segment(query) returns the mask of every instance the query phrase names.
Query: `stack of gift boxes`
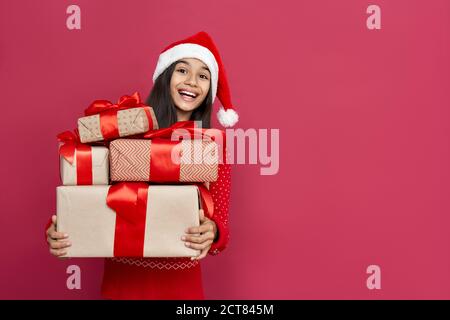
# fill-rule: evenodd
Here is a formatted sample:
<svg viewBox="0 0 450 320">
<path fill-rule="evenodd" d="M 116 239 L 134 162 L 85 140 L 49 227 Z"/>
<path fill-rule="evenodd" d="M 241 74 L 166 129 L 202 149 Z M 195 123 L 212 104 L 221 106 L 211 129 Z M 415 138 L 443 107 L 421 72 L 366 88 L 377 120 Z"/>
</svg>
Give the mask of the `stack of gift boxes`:
<svg viewBox="0 0 450 320">
<path fill-rule="evenodd" d="M 58 135 L 62 186 L 57 187 L 57 229 L 70 235 L 72 246 L 67 249 L 67 257 L 190 257 L 199 255 L 199 251 L 185 246 L 181 238 L 187 228 L 200 225 L 200 209 L 211 219 L 214 207 L 207 183 L 217 180 L 220 146 L 214 136 L 197 127 L 190 121 L 179 122 L 169 128 L 159 129 L 153 110 L 141 102 L 139 95 L 135 93 L 131 96 L 122 96 L 116 105 L 106 100 L 96 100 L 85 110 L 85 116 L 78 119 L 78 129 L 73 132 L 67 131 Z M 177 132 L 182 134 L 174 140 Z"/>
</svg>

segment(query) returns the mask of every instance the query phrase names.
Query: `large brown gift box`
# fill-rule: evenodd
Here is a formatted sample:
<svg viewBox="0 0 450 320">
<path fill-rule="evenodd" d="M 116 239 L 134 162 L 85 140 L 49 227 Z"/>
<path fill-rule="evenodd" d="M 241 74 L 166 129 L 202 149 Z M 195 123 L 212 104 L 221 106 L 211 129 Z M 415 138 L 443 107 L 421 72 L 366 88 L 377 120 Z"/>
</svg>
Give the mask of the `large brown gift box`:
<svg viewBox="0 0 450 320">
<path fill-rule="evenodd" d="M 201 139 L 188 139 L 174 142 L 168 139 L 156 139 L 152 140 L 144 139 L 118 139 L 110 142 L 110 175 L 112 181 L 149 181 L 162 183 L 179 182 L 212 182 L 217 180 L 219 159 L 218 154 L 218 146 L 214 141 Z M 178 164 L 173 161 L 171 153 L 173 151 L 177 154 Z"/>
<path fill-rule="evenodd" d="M 116 228 L 117 221 L 116 212 L 109 207 L 106 202 L 110 186 L 59 186 L 57 190 L 57 228 L 59 232 L 67 233 L 72 244 L 67 250 L 67 257 L 102 257 L 125 256 L 123 255 L 115 255 L 117 244 L 117 233 L 122 227 Z M 181 238 L 188 227 L 199 226 L 199 211 L 200 205 L 199 191 L 196 185 L 149 185 L 147 192 L 146 210 L 144 214 L 143 252 L 132 256 L 155 257 L 190 257 L 199 255 L 199 251 L 186 247 Z M 122 247 L 132 244 L 135 233 L 128 237 L 122 238 Z"/>
</svg>

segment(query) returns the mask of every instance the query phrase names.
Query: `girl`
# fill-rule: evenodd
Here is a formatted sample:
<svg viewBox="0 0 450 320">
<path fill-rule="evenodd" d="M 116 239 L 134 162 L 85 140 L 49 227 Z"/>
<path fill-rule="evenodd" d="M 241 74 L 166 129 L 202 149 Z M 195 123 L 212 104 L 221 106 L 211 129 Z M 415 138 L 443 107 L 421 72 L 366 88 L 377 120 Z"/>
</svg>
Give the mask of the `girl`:
<svg viewBox="0 0 450 320">
<path fill-rule="evenodd" d="M 230 193 L 230 164 L 223 163 L 219 165 L 217 181 L 210 183 L 209 187 L 214 203 L 214 215 L 212 219 L 202 218 L 199 227 L 190 227 L 181 239 L 189 247 L 200 250 L 199 256 L 192 258 L 119 258 L 105 259 L 102 294 L 105 298 L 114 299 L 204 299 L 200 265 L 199 261 L 208 254 L 215 255 L 224 250 L 229 240 L 228 219 L 228 209 Z M 218 113 L 219 122 L 226 127 L 232 126 L 237 122 L 238 117 L 231 104 L 229 88 L 220 56 L 216 47 L 209 35 L 203 31 L 185 39 L 171 44 L 161 52 L 153 77 L 154 85 L 146 104 L 153 106 L 160 128 L 167 127 L 178 121 L 191 120 L 202 121 L 202 128 L 209 128 L 213 101 L 217 95 L 223 106 Z M 50 251 L 54 256 L 63 257 L 66 253 L 65 249 L 70 246 L 70 239 L 61 232 L 56 232 L 56 216 L 53 216 L 46 233 Z"/>
</svg>

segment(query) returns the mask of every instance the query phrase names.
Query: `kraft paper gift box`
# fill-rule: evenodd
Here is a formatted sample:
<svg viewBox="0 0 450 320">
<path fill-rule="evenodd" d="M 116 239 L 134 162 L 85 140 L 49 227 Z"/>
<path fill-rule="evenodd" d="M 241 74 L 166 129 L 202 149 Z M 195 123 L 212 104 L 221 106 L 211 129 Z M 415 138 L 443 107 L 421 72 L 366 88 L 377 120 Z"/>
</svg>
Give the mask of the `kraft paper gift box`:
<svg viewBox="0 0 450 320">
<path fill-rule="evenodd" d="M 158 129 L 158 124 L 153 110 L 154 109 L 141 103 L 139 95 L 136 93 L 132 96 L 122 96 L 117 104 L 113 104 L 106 100 L 95 100 L 85 111 L 86 116 L 78 119 L 78 129 L 81 142 L 84 143 L 107 140 L 144 133 L 150 130 L 154 130 Z"/>
<path fill-rule="evenodd" d="M 108 148 L 99 146 L 92 146 L 88 159 L 79 156 L 80 150 L 75 150 L 72 163 L 70 163 L 67 159 L 60 155 L 60 175 L 62 184 L 66 186 L 77 185 L 109 185 L 109 152 Z M 80 165 L 85 167 L 80 170 Z"/>
<path fill-rule="evenodd" d="M 123 201 L 116 199 L 124 194 L 129 197 L 131 188 L 124 183 L 124 193 L 117 192 L 112 196 L 108 192 L 111 187 L 123 188 L 119 184 L 115 186 L 63 186 L 57 187 L 57 228 L 59 232 L 67 233 L 72 244 L 67 250 L 67 257 L 139 257 L 190 257 L 199 255 L 199 251 L 186 247 L 181 239 L 185 232 L 186 228 L 199 225 L 199 188 L 195 185 L 151 185 L 136 191 L 137 197 L 147 198 L 136 205 L 136 211 L 131 210 L 131 216 L 127 217 L 120 215 L 121 210 L 114 211 L 107 204 L 107 197 L 113 202 L 118 203 L 118 208 L 123 207 Z M 131 197 L 131 202 L 136 202 L 135 198 Z M 138 215 L 140 209 L 142 217 Z M 145 183 L 133 183 L 141 185 Z M 135 220 L 137 216 L 139 221 Z"/>
<path fill-rule="evenodd" d="M 60 142 L 59 146 L 60 164 L 60 175 L 63 185 L 105 185 L 109 184 L 109 150 L 103 146 L 91 146 L 80 142 L 78 132 L 65 131 L 57 135 L 58 141 Z"/>
<path fill-rule="evenodd" d="M 110 155 L 111 181 L 148 181 L 164 183 L 173 182 L 212 182 L 217 180 L 219 159 L 218 154 L 218 147 L 215 141 L 199 139 L 188 139 L 180 141 L 172 141 L 168 139 L 118 139 L 110 142 Z M 176 155 L 175 160 L 172 157 L 172 152 Z"/>
</svg>

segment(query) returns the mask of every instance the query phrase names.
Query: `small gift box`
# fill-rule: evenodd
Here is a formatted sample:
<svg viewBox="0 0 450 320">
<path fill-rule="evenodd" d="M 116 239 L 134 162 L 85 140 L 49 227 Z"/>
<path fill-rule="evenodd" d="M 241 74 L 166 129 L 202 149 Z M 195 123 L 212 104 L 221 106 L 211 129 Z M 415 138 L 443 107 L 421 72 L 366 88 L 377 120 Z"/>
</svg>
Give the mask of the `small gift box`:
<svg viewBox="0 0 450 320">
<path fill-rule="evenodd" d="M 67 131 L 58 135 L 58 140 L 62 143 L 59 148 L 60 160 L 60 176 L 63 185 L 109 185 L 109 151 L 106 147 L 100 146 L 91 146 L 81 143 L 77 134 L 69 131 Z"/>
<path fill-rule="evenodd" d="M 112 186 L 63 186 L 57 187 L 57 230 L 68 234 L 72 244 L 67 250 L 67 257 L 190 257 L 199 255 L 199 251 L 185 246 L 181 238 L 185 233 L 186 228 L 199 225 L 199 208 L 204 207 L 205 214 L 212 215 L 212 201 L 207 189 L 202 185 L 150 185 L 143 183 L 134 183 L 128 182 L 116 184 Z"/>
<path fill-rule="evenodd" d="M 173 182 L 211 182 L 217 180 L 218 168 L 218 149 L 217 144 L 213 141 L 208 141 L 200 139 L 194 140 L 172 141 L 168 139 L 154 139 L 150 140 L 140 139 L 118 139 L 110 142 L 110 159 L 111 177 L 112 181 L 148 181 L 164 183 Z"/>
<path fill-rule="evenodd" d="M 85 143 L 106 140 L 111 140 L 116 138 L 144 133 L 150 130 L 158 129 L 157 121 L 153 109 L 141 102 L 139 94 L 137 92 L 130 96 L 122 96 L 116 105 L 109 101 L 103 100 L 95 100 L 85 111 L 86 116 L 78 119 L 78 129 L 81 142 Z"/>
</svg>

